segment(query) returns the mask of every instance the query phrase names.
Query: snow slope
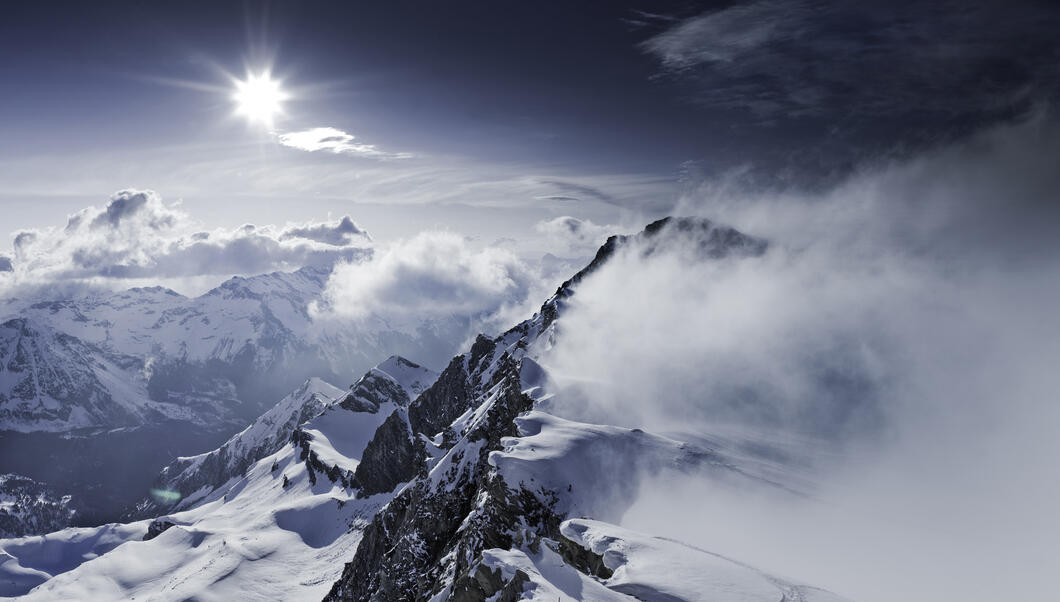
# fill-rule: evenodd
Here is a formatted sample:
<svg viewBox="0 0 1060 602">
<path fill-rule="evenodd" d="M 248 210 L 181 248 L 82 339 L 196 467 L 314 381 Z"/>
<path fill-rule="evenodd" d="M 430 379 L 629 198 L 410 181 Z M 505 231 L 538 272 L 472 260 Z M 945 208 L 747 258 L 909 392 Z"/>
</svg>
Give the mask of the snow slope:
<svg viewBox="0 0 1060 602">
<path fill-rule="evenodd" d="M 643 600 L 693 600 L 716 599 L 728 602 L 763 602 L 786 601 L 813 602 L 839 602 L 843 599 L 821 589 L 791 583 L 729 559 L 673 540 L 649 536 L 600 521 L 580 519 L 564 521 L 559 529 L 566 538 L 601 558 L 603 564 L 613 575 L 601 581 L 607 588 Z"/>
<path fill-rule="evenodd" d="M 203 496 L 235 477 L 239 476 L 256 461 L 280 449 L 298 426 L 321 413 L 329 405 L 340 399 L 346 393 L 318 378 L 310 378 L 300 387 L 285 397 L 242 431 L 236 434 L 216 450 L 190 457 L 180 457 L 162 470 L 153 487 L 153 499 L 145 500 L 138 509 L 136 516 L 149 516 L 163 509 L 171 511 L 190 507 Z"/>
<path fill-rule="evenodd" d="M 9 594 L 28 591 L 27 600 L 73 599 L 114 600 L 141 598 L 164 600 L 276 599 L 279 591 L 284 599 L 321 599 L 360 540 L 363 527 L 391 495 L 359 496 L 353 473 L 368 442 L 391 411 L 408 404 L 408 391 L 430 386 L 433 373 L 402 358 L 393 357 L 367 373 L 347 394 L 317 379 L 311 379 L 224 446 L 229 458 L 245 458 L 286 432 L 278 449 L 255 458 L 249 468 L 215 489 L 205 485 L 189 502 L 192 507 L 149 521 L 87 529 L 69 529 L 43 537 L 0 541 L 5 561 L 0 567 L 0 582 Z M 392 383 L 398 394 L 386 400 L 374 394 L 374 411 L 342 403 L 348 398 L 366 397 L 363 388 L 377 388 L 380 380 Z M 219 451 L 188 459 L 187 470 L 200 470 L 207 458 L 220 457 Z M 308 410 L 313 416 L 288 432 L 290 419 Z"/>
</svg>

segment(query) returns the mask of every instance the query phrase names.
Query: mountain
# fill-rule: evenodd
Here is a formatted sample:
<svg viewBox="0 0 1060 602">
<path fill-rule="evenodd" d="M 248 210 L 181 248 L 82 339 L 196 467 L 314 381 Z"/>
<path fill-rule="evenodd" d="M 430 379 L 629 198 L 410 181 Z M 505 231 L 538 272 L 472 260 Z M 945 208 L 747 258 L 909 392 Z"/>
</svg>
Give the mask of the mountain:
<svg viewBox="0 0 1060 602">
<path fill-rule="evenodd" d="M 45 483 L 58 483 L 82 505 L 74 524 L 89 526 L 119 519 L 125 509 L 145 497 L 158 471 L 178 456 L 189 456 L 213 449 L 237 433 L 288 392 L 312 377 L 343 384 L 372 367 L 381 358 L 397 352 L 443 363 L 464 339 L 470 319 L 463 317 L 424 319 L 412 318 L 400 323 L 369 315 L 354 322 L 314 320 L 312 305 L 320 302 L 331 273 L 329 268 L 312 268 L 230 279 L 199 297 L 187 297 L 161 287 L 135 288 L 120 292 L 90 292 L 50 299 L 47 292 L 0 301 L 0 471 L 20 474 Z"/>
<path fill-rule="evenodd" d="M 255 461 L 274 452 L 290 439 L 291 435 L 298 426 L 321 413 L 325 408 L 343 395 L 343 391 L 317 378 L 310 378 L 299 388 L 284 398 L 242 431 L 233 436 L 219 448 L 196 456 L 180 457 L 163 469 L 153 485 L 150 497 L 139 504 L 133 516 L 154 516 L 166 510 L 175 510 L 189 507 L 202 497 L 231 479 L 240 476 Z"/>
<path fill-rule="evenodd" d="M 21 594 L 42 583 L 29 598 L 120 599 L 157 595 L 160 590 L 175 598 L 275 598 L 269 592 L 286 591 L 285 598 L 321 598 L 341 571 L 342 561 L 359 542 L 361 526 L 391 497 L 391 491 L 361 497 L 355 475 L 363 451 L 386 418 L 432 384 L 436 373 L 396 355 L 370 370 L 345 392 L 316 379 L 309 380 L 217 450 L 191 458 L 182 458 L 163 471 L 159 479 L 174 490 L 192 489 L 194 494 L 170 504 L 168 515 L 121 525 L 106 525 L 92 529 L 69 529 L 43 537 L 26 537 L 1 543 L 0 594 Z M 55 558 L 56 548 L 70 551 Z"/>
<path fill-rule="evenodd" d="M 621 252 L 658 253 L 672 244 L 691 249 L 704 261 L 755 256 L 765 251 L 764 242 L 704 220 L 670 219 L 654 223 L 634 237 L 611 237 L 588 266 L 562 285 L 534 316 L 496 337 L 480 336 L 465 353 L 453 357 L 437 378 L 416 383 L 390 373 L 409 367 L 393 359 L 366 374 L 347 395 L 295 429 L 281 449 L 255 462 L 245 473 L 198 499 L 189 509 L 130 524 L 100 527 L 92 534 L 73 528 L 41 538 L 0 541 L 6 560 L 0 567 L 0 584 L 22 593 L 35 578 L 40 583 L 27 599 L 88 598 L 100 600 L 136 598 L 394 600 L 694 600 L 703 599 L 831 602 L 839 599 L 827 592 L 771 575 L 711 552 L 620 526 L 643 479 L 650 475 L 699 480 L 743 494 L 764 491 L 799 497 L 807 481 L 799 468 L 761 446 L 714 446 L 708 436 L 689 441 L 635 428 L 580 422 L 565 414 L 572 400 L 555 385 L 544 367 L 563 330 L 564 313 L 579 284 Z"/>
<path fill-rule="evenodd" d="M 48 486 L 28 478 L 13 474 L 2 474 L 0 478 L 0 538 L 8 538 L 52 532 L 69 526 L 76 512 L 71 502 L 71 496 L 57 494 Z"/>
<path fill-rule="evenodd" d="M 348 414 L 376 414 L 383 408 L 407 405 L 412 398 L 432 383 L 437 376 L 435 372 L 398 356 L 392 356 L 368 372 L 345 392 L 315 377 L 309 379 L 243 430 L 232 437 L 216 450 L 190 457 L 180 457 L 163 469 L 155 481 L 151 497 L 140 503 L 131 516 L 146 517 L 188 508 L 233 478 L 239 477 L 255 462 L 275 452 L 289 442 L 296 431 L 304 427 L 313 419 L 312 426 L 318 426 Z M 330 425 L 335 437 L 342 425 Z M 322 416 L 332 405 L 338 405 L 339 409 Z"/>
<path fill-rule="evenodd" d="M 162 287 L 136 288 L 118 293 L 95 293 L 69 299 L 10 299 L 0 306 L 0 430 L 66 432 L 78 429 L 129 427 L 169 420 L 216 428 L 219 424 L 242 425 L 261 413 L 282 391 L 289 391 L 312 375 L 338 382 L 367 369 L 392 350 L 425 352 L 418 355 L 444 362 L 468 321 L 396 324 L 368 316 L 355 324 L 338 323 L 322 328 L 311 317 L 311 306 L 321 300 L 331 270 L 307 267 L 295 272 L 233 278 L 197 298 L 189 298 Z"/>
</svg>

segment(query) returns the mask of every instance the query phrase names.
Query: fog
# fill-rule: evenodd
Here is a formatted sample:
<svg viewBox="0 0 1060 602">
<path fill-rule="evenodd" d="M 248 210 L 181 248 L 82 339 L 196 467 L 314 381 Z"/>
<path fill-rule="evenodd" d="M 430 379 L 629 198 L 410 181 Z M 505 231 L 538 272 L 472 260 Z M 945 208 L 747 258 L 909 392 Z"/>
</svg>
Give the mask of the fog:
<svg viewBox="0 0 1060 602">
<path fill-rule="evenodd" d="M 956 145 L 903 161 L 867 166 L 834 190 L 814 195 L 755 189 L 739 177 L 709 182 L 682 201 L 677 213 L 706 216 L 771 242 L 763 257 L 706 261 L 695 259 L 691 247 L 645 256 L 635 245 L 582 283 L 561 323 L 557 346 L 546 362 L 557 383 L 577 400 L 565 410 L 572 417 L 700 436 L 736 432 L 754 440 L 808 441 L 794 452 L 814 464 L 816 483 L 805 498 L 767 491 L 735 494 L 708 481 L 649 480 L 625 517 L 626 526 L 669 535 L 741 561 L 860 600 L 1025 599 L 1048 592 L 1060 553 L 1060 482 L 1057 475 L 1060 376 L 1055 367 L 1060 354 L 1060 201 L 1060 135 L 1052 116 L 1042 112 L 1019 123 L 987 131 Z"/>
</svg>

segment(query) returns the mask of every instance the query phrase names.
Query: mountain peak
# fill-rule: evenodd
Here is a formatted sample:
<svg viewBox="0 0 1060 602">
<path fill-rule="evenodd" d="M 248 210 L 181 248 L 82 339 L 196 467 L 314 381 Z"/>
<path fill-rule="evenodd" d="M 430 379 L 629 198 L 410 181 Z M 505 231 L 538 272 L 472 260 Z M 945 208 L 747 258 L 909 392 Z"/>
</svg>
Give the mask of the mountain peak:
<svg viewBox="0 0 1060 602">
<path fill-rule="evenodd" d="M 437 379 L 438 373 L 398 355 L 393 355 L 370 371 L 379 374 L 392 380 L 404 389 L 408 395 L 410 400 L 414 400 L 421 392 Z"/>
</svg>

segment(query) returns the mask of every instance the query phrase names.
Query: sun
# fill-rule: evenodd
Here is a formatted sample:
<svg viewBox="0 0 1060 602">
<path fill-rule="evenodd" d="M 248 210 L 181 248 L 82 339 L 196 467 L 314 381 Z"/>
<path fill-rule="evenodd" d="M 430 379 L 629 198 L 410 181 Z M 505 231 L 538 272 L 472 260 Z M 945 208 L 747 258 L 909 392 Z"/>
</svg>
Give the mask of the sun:
<svg viewBox="0 0 1060 602">
<path fill-rule="evenodd" d="M 246 80 L 235 82 L 236 90 L 232 97 L 237 106 L 236 113 L 245 116 L 249 121 L 271 127 L 276 116 L 282 113 L 282 103 L 289 97 L 282 88 L 280 81 L 273 79 L 267 70 L 258 75 L 248 73 Z"/>
</svg>

